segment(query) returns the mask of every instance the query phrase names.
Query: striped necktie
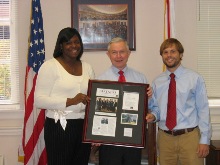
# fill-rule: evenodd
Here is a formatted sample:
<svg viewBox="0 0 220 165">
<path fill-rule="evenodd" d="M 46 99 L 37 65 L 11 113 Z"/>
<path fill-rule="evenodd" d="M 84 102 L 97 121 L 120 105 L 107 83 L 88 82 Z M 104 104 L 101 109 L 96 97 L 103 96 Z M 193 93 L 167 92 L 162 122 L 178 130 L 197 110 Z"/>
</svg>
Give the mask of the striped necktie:
<svg viewBox="0 0 220 165">
<path fill-rule="evenodd" d="M 176 125 L 176 87 L 175 74 L 173 73 L 171 73 L 170 76 L 171 77 L 169 87 L 168 94 L 168 98 L 167 111 L 166 126 L 170 129 L 168 130 L 172 130 Z"/>
</svg>

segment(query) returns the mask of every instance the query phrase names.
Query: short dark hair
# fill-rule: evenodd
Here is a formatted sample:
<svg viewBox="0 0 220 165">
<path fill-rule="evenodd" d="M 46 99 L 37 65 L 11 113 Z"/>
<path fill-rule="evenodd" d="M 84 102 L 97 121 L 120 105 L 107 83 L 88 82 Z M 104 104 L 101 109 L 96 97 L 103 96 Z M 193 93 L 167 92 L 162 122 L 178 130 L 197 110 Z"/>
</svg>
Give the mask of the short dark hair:
<svg viewBox="0 0 220 165">
<path fill-rule="evenodd" d="M 170 39 L 167 39 L 161 44 L 160 49 L 160 55 L 162 55 L 163 51 L 167 48 L 173 45 L 175 45 L 177 49 L 180 54 L 184 53 L 184 49 L 182 45 L 177 39 L 173 38 L 168 38 Z"/>
<path fill-rule="evenodd" d="M 61 48 L 60 45 L 61 44 L 62 44 L 69 41 L 72 37 L 76 35 L 79 39 L 80 40 L 81 50 L 78 56 L 77 55 L 77 60 L 81 60 L 80 59 L 83 53 L 83 44 L 82 39 L 79 33 L 75 28 L 68 27 L 63 29 L 59 32 L 57 39 L 53 55 L 54 58 L 56 58 L 60 56 L 62 56 L 63 53 Z"/>
</svg>

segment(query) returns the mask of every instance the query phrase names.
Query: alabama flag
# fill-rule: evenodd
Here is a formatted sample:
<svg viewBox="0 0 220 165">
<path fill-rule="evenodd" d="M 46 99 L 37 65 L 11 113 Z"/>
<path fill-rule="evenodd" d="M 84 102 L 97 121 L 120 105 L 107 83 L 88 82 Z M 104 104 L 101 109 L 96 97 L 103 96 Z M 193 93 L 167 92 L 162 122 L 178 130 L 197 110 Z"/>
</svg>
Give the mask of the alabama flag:
<svg viewBox="0 0 220 165">
<path fill-rule="evenodd" d="M 164 0 L 164 40 L 170 38 L 175 38 L 175 32 L 176 34 L 175 27 L 175 0 Z M 163 65 L 163 70 L 164 72 L 166 68 L 164 64 Z"/>
<path fill-rule="evenodd" d="M 175 0 L 164 0 L 164 39 L 171 38 L 175 38 Z"/>
</svg>

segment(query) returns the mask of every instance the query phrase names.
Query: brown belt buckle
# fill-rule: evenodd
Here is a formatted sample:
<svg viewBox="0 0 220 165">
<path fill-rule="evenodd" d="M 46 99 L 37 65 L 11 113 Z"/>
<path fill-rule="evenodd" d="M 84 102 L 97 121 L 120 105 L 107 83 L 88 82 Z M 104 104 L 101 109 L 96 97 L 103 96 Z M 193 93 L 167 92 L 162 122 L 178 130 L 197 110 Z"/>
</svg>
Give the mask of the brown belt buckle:
<svg viewBox="0 0 220 165">
<path fill-rule="evenodd" d="M 171 131 L 171 134 L 174 136 L 176 136 L 175 131 L 176 133 L 176 130 L 172 130 L 174 131 Z"/>
</svg>

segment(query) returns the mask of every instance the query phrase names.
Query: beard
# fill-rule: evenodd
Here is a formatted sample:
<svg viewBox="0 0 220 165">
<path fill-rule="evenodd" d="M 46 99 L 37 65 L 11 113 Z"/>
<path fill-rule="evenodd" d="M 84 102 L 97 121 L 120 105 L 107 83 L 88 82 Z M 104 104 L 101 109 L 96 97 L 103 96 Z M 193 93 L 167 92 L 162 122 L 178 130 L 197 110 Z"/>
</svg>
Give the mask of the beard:
<svg viewBox="0 0 220 165">
<path fill-rule="evenodd" d="M 179 66 L 181 61 L 181 59 L 175 59 L 175 61 L 171 63 L 170 63 L 165 60 L 163 60 L 163 62 L 166 66 L 168 68 L 175 68 Z"/>
</svg>

